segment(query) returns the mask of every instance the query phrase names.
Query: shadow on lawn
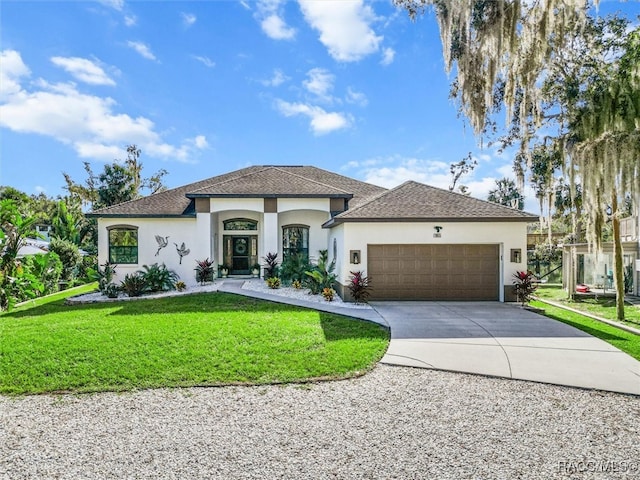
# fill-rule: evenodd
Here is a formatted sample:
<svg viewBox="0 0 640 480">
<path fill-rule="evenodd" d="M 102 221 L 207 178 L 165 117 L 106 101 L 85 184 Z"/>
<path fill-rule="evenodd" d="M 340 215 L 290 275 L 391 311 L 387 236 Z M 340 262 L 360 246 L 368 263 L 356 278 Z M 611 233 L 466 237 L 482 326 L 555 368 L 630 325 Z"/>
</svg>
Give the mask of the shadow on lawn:
<svg viewBox="0 0 640 480">
<path fill-rule="evenodd" d="M 328 313 L 319 312 L 320 318 L 320 324 L 327 342 L 351 339 L 379 339 L 384 338 L 389 339 L 390 335 L 388 329 L 382 326 L 369 321 L 345 317 Z"/>
<path fill-rule="evenodd" d="M 569 325 L 573 327 L 583 331 L 597 338 L 607 341 L 613 340 L 618 341 L 627 341 L 627 339 L 608 332 L 604 330 L 605 326 L 601 329 L 588 326 L 578 322 L 575 322 L 569 319 L 559 316 L 548 313 L 545 313 L 545 316 Z M 615 328 L 614 326 L 609 328 Z"/>
<path fill-rule="evenodd" d="M 21 318 L 68 312 L 71 314 L 77 312 L 109 310 L 108 315 L 128 315 L 182 313 L 233 311 L 270 312 L 297 311 L 306 310 L 304 308 L 221 292 L 211 292 L 163 298 L 127 300 L 73 305 L 65 305 L 63 300 L 23 310 L 3 314 L 3 318 Z"/>
</svg>

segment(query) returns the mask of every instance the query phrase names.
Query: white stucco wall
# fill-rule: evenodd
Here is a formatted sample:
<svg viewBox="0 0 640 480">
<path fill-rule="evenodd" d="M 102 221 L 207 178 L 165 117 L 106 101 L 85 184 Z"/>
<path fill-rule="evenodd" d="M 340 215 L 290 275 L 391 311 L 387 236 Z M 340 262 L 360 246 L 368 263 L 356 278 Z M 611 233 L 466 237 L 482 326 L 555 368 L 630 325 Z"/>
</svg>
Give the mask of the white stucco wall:
<svg viewBox="0 0 640 480">
<path fill-rule="evenodd" d="M 262 212 L 264 208 L 264 198 L 210 198 L 210 206 L 211 212 L 220 212 L 234 210 L 242 210 Z"/>
<path fill-rule="evenodd" d="M 499 244 L 502 262 L 500 295 L 502 299 L 504 285 L 510 285 L 513 273 L 519 270 L 526 270 L 526 222 L 516 222 L 430 223 L 421 223 L 379 222 L 377 223 L 346 223 L 333 228 L 337 232 L 332 234 L 339 238 L 340 232 L 339 228 L 343 230 L 343 248 L 340 253 L 339 267 L 337 270 L 339 283 L 345 284 L 349 276 L 349 271 L 357 269 L 367 271 L 367 244 Z M 349 250 L 361 250 L 361 265 L 350 265 Z M 521 249 L 521 263 L 512 263 L 510 257 L 511 249 Z M 443 227 L 440 238 L 434 238 L 436 224 Z"/>
<path fill-rule="evenodd" d="M 330 200 L 327 198 L 278 198 L 278 213 L 294 210 L 316 210 L 324 212 L 330 212 Z"/>
<path fill-rule="evenodd" d="M 142 269 L 143 265 L 150 265 L 156 263 L 164 263 L 169 269 L 174 270 L 187 285 L 195 285 L 195 259 L 201 260 L 209 256 L 210 243 L 199 239 L 200 230 L 205 230 L 204 225 L 199 229 L 195 218 L 154 218 L 150 219 L 128 218 L 116 218 L 112 219 L 98 219 L 98 247 L 99 251 L 98 260 L 102 266 L 108 259 L 108 226 L 123 225 L 138 227 L 138 264 L 123 264 L 117 266 L 114 281 L 119 284 L 126 274 L 135 272 Z M 154 235 L 165 237 L 169 236 L 168 245 L 160 250 L 159 255 L 155 256 L 158 246 Z M 190 253 L 182 258 L 182 265 L 174 243 L 180 245 L 184 242 Z"/>
</svg>

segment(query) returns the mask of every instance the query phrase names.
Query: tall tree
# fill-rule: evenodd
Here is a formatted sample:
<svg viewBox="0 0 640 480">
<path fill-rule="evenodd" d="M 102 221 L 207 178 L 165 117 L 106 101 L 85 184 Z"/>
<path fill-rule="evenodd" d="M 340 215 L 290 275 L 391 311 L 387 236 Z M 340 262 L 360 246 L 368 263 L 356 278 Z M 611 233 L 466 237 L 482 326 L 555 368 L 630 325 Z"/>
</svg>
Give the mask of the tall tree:
<svg viewBox="0 0 640 480">
<path fill-rule="evenodd" d="M 65 188 L 74 196 L 82 201 L 85 206 L 89 206 L 93 209 L 103 208 L 140 197 L 147 193 L 153 194 L 166 189 L 162 179 L 168 173 L 165 169 L 161 169 L 148 178 L 142 178 L 143 165 L 140 161 L 141 151 L 136 145 L 128 145 L 127 150 L 127 158 L 123 161 L 117 160 L 110 164 L 106 164 L 102 172 L 96 175 L 87 161 L 83 164 L 88 177 L 82 182 L 76 182 L 66 173 L 62 172 L 67 185 Z"/>
<path fill-rule="evenodd" d="M 465 195 L 469 195 L 470 193 L 467 186 L 461 184 L 457 185 L 460 179 L 474 170 L 477 165 L 477 160 L 474 160 L 470 151 L 467 156 L 458 162 L 450 164 L 450 173 L 452 178 L 452 182 L 448 189 L 455 192 L 456 186 L 458 187 L 458 192 Z"/>
<path fill-rule="evenodd" d="M 587 237 L 590 243 L 599 247 L 606 214 L 605 204 L 613 209 L 614 237 L 619 230 L 616 225 L 621 192 L 640 192 L 637 159 L 640 155 L 640 62 L 638 29 L 619 28 L 613 23 L 603 28 L 587 16 L 589 4 L 588 0 L 551 0 L 530 2 L 526 0 L 394 0 L 414 17 L 430 5 L 435 9 L 439 23 L 446 68 L 456 67 L 456 78 L 452 87 L 452 94 L 477 133 L 485 132 L 492 125 L 491 114 L 504 106 L 511 136 L 517 137 L 525 154 L 554 107 L 557 130 L 555 146 L 561 154 L 572 187 L 581 179 L 583 192 L 583 205 L 588 216 Z M 619 237 L 614 240 L 618 317 L 623 318 L 624 286 L 622 280 L 622 255 Z M 560 89 L 544 91 L 542 85 L 556 74 L 570 80 L 562 83 Z M 607 28 L 616 33 L 607 35 L 597 34 Z M 565 61 L 568 54 L 576 62 L 572 65 Z M 581 50 L 586 55 L 574 55 Z"/>
<path fill-rule="evenodd" d="M 496 181 L 496 188 L 490 191 L 489 192 L 487 200 L 491 202 L 499 204 L 520 210 L 524 210 L 524 197 L 518 189 L 514 180 L 505 177 Z"/>
</svg>

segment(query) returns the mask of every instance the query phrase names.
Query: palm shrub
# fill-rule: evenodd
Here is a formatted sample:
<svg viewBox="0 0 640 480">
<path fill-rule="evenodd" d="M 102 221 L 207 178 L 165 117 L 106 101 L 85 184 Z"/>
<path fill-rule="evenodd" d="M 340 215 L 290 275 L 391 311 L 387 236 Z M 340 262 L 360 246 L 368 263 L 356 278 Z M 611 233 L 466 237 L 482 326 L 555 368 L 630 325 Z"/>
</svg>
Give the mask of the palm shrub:
<svg viewBox="0 0 640 480">
<path fill-rule="evenodd" d="M 196 279 L 199 283 L 204 284 L 205 282 L 209 282 L 213 281 L 214 267 L 213 268 L 214 262 L 209 260 L 209 257 L 204 260 L 196 260 Z"/>
<path fill-rule="evenodd" d="M 535 282 L 535 277 L 533 273 L 528 271 L 518 271 L 513 275 L 514 279 L 513 282 L 515 295 L 518 301 L 524 306 L 530 302 L 534 293 L 537 288 L 537 284 Z"/>
<path fill-rule="evenodd" d="M 155 292 L 166 291 L 175 289 L 175 283 L 179 280 L 179 276 L 173 271 L 168 269 L 164 263 L 160 264 L 156 263 L 151 265 L 143 265 L 143 269 L 138 271 L 142 276 L 149 292 Z"/>
<path fill-rule="evenodd" d="M 288 256 L 282 263 L 279 268 L 279 276 L 285 284 L 291 284 L 296 281 L 301 282 L 305 277 L 305 272 L 310 270 L 311 266 L 307 258 L 307 256 L 301 253 L 297 253 Z"/>
<path fill-rule="evenodd" d="M 347 286 L 353 299 L 357 303 L 366 303 L 368 298 L 370 295 L 370 277 L 364 275 L 364 272 L 360 271 L 350 271 L 351 276 Z"/>
<path fill-rule="evenodd" d="M 319 250 L 319 257 L 317 265 L 310 270 L 305 272 L 306 278 L 306 284 L 312 294 L 319 294 L 326 288 L 332 289 L 337 277 L 338 276 L 334 273 L 335 267 L 335 259 L 329 263 L 328 260 L 328 250 Z"/>
<path fill-rule="evenodd" d="M 111 263 L 107 261 L 102 266 L 98 265 L 95 271 L 90 272 L 89 275 L 94 281 L 98 281 L 98 285 L 99 291 L 105 294 L 105 290 L 108 285 L 112 284 L 116 269 L 117 265 Z"/>
<path fill-rule="evenodd" d="M 121 283 L 120 290 L 124 292 L 127 296 L 132 297 L 137 297 L 141 295 L 145 292 L 146 288 L 145 280 L 140 273 L 136 272 L 131 274 L 126 274 L 124 279 Z"/>
<path fill-rule="evenodd" d="M 269 253 L 262 259 L 265 261 L 264 268 L 265 268 L 264 272 L 265 280 L 278 276 L 278 264 L 277 259 L 278 253 Z"/>
<path fill-rule="evenodd" d="M 268 287 L 272 289 L 276 289 L 280 288 L 281 284 L 281 282 L 280 278 L 276 277 L 269 277 L 266 281 Z"/>
</svg>

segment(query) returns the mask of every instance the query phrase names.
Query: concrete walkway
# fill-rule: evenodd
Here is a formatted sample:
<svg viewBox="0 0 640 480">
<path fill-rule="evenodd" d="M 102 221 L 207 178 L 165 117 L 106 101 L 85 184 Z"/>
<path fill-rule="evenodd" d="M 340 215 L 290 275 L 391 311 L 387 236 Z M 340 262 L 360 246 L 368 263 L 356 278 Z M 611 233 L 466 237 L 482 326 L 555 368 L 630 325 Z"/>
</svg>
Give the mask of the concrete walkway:
<svg viewBox="0 0 640 480">
<path fill-rule="evenodd" d="M 640 362 L 609 344 L 572 327 L 513 305 L 494 302 L 372 302 L 372 306 L 389 324 L 391 331 L 391 343 L 382 363 L 480 374 L 640 395 Z"/>
</svg>

